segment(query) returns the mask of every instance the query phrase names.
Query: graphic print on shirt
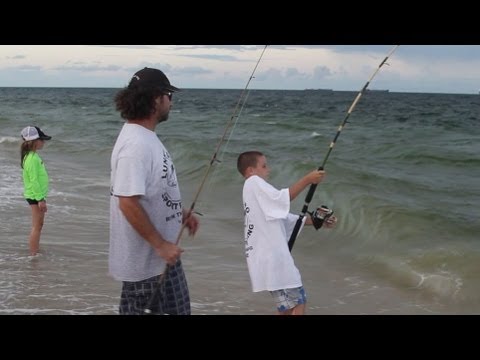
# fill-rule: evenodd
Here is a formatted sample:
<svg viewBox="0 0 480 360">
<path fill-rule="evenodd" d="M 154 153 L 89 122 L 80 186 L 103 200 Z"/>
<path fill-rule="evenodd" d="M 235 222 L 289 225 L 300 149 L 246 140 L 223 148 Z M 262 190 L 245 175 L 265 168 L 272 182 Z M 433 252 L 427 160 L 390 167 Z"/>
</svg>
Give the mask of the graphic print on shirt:
<svg viewBox="0 0 480 360">
<path fill-rule="evenodd" d="M 167 208 L 171 210 L 170 214 L 166 218 L 166 222 L 176 219 L 181 223 L 182 215 L 182 204 L 180 198 L 175 198 L 172 194 L 179 195 L 177 187 L 177 179 L 175 169 L 169 153 L 165 150 L 163 153 L 163 160 L 162 179 L 166 180 L 167 187 L 165 192 L 161 195 L 164 203 Z"/>
<path fill-rule="evenodd" d="M 244 238 L 245 248 L 245 255 L 247 259 L 249 256 L 249 252 L 253 250 L 253 246 L 249 244 L 249 242 L 248 241 L 253 232 L 255 227 L 253 223 L 251 221 L 249 214 L 250 210 L 246 203 L 244 203 L 244 215 L 245 219 L 244 226 L 244 232 L 245 240 Z"/>
<path fill-rule="evenodd" d="M 167 185 L 171 187 L 176 187 L 177 185 L 177 181 L 175 169 L 169 153 L 165 150 L 163 153 L 163 173 L 162 178 L 166 178 L 167 182 Z"/>
</svg>

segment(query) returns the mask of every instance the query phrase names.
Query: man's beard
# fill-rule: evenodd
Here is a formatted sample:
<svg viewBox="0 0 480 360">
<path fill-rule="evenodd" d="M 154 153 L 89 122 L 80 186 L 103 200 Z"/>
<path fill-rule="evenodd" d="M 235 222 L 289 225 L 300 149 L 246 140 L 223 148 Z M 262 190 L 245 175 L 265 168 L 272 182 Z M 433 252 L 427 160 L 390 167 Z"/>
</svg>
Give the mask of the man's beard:
<svg viewBox="0 0 480 360">
<path fill-rule="evenodd" d="M 158 123 L 160 123 L 168 120 L 169 116 L 169 112 L 166 113 L 161 115 L 160 115 L 158 119 Z"/>
</svg>

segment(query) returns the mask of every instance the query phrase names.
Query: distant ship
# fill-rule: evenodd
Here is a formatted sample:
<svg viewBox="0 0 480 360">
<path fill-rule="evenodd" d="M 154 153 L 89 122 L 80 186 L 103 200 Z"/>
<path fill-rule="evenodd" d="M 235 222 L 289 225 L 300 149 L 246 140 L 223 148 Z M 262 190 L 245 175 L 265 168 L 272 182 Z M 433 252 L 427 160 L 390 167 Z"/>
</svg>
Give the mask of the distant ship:
<svg viewBox="0 0 480 360">
<path fill-rule="evenodd" d="M 389 91 L 389 89 L 367 89 L 367 91 L 376 92 L 388 93 Z"/>
<path fill-rule="evenodd" d="M 311 88 L 307 88 L 303 90 L 306 91 L 312 91 L 327 92 L 333 92 L 333 89 L 317 89 Z"/>
</svg>

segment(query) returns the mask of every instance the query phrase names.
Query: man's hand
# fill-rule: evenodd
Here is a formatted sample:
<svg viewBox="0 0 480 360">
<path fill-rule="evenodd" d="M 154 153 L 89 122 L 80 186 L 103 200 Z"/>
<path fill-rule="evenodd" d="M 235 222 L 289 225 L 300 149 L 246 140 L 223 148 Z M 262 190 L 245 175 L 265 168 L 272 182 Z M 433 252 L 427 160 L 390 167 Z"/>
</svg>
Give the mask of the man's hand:
<svg viewBox="0 0 480 360">
<path fill-rule="evenodd" d="M 189 231 L 189 235 L 195 235 L 198 229 L 199 225 L 199 221 L 197 217 L 192 213 L 188 213 L 184 210 L 184 215 L 183 222 L 185 226 L 186 227 L 187 227 Z"/>
</svg>

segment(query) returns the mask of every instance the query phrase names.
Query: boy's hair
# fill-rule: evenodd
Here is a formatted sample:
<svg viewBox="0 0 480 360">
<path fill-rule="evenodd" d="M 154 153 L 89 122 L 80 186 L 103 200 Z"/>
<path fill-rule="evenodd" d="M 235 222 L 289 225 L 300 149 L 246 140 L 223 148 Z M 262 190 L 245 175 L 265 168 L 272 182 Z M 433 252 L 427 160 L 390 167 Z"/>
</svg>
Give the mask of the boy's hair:
<svg viewBox="0 0 480 360">
<path fill-rule="evenodd" d="M 257 166 L 258 158 L 262 156 L 264 156 L 264 154 L 258 151 L 248 151 L 242 153 L 238 156 L 237 163 L 237 168 L 240 173 L 244 176 L 246 171 L 248 167 L 255 167 Z"/>
</svg>

